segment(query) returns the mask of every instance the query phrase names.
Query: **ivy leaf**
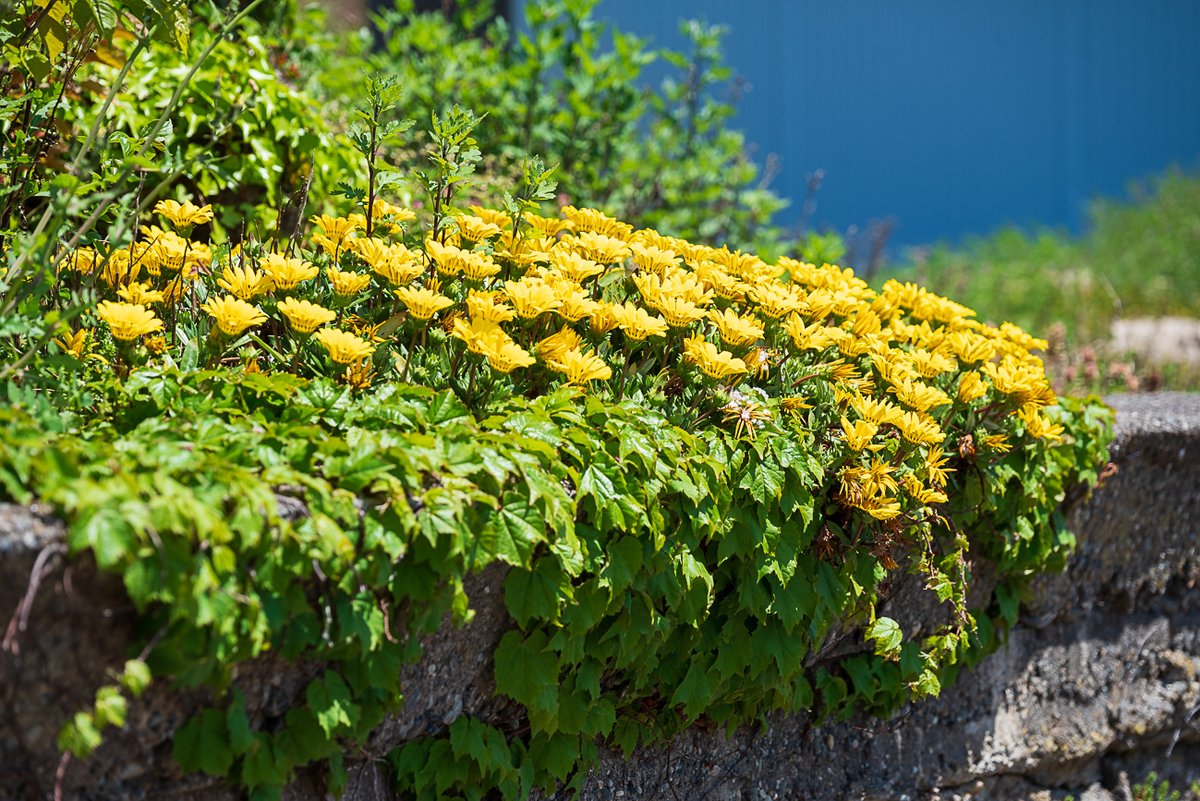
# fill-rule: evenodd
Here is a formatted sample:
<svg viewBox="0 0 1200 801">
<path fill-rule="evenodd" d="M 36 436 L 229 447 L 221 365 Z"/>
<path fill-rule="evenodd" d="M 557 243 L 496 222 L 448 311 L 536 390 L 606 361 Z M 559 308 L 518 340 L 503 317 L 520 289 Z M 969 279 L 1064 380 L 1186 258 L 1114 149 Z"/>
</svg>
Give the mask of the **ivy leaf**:
<svg viewBox="0 0 1200 801">
<path fill-rule="evenodd" d="M 529 750 L 530 758 L 538 765 L 545 768 L 549 775 L 561 781 L 565 780 L 578 761 L 580 754 L 579 739 L 578 735 L 556 734 L 549 735 L 540 733 L 534 735 L 530 743 Z M 553 786 L 543 788 L 552 791 Z"/>
<path fill-rule="evenodd" d="M 489 514 L 488 520 L 479 536 L 480 546 L 498 560 L 513 565 L 528 565 L 535 546 L 546 539 L 545 523 L 540 511 L 517 493 L 506 493 L 501 508 Z"/>
<path fill-rule="evenodd" d="M 57 745 L 60 750 L 70 752 L 79 759 L 85 759 L 93 753 L 102 743 L 102 736 L 91 714 L 84 712 L 77 712 L 71 721 L 64 725 L 57 738 Z"/>
<path fill-rule="evenodd" d="M 228 731 L 230 747 L 235 755 L 245 754 L 250 748 L 254 740 L 254 736 L 246 713 L 243 694 L 239 691 L 235 691 L 234 698 L 226 714 L 226 722 Z"/>
<path fill-rule="evenodd" d="M 426 420 L 430 426 L 439 426 L 449 422 L 472 416 L 471 412 L 458 398 L 452 391 L 446 391 L 436 394 L 430 401 L 426 415 Z"/>
<path fill-rule="evenodd" d="M 559 682 L 559 665 L 557 656 L 549 649 L 547 635 L 541 631 L 533 631 L 527 637 L 516 631 L 509 631 L 504 636 L 494 654 L 494 663 L 497 691 L 508 696 L 532 709 L 551 710 L 557 703 L 557 689 Z"/>
<path fill-rule="evenodd" d="M 333 671 L 326 671 L 323 677 L 315 680 L 309 684 L 306 693 L 306 700 L 326 737 L 333 737 L 335 732 L 344 727 L 351 728 L 356 724 L 359 716 L 359 708 L 351 701 L 350 692 L 341 676 Z"/>
<path fill-rule="evenodd" d="M 106 685 L 101 687 L 97 690 L 94 708 L 94 716 L 97 727 L 102 729 L 107 726 L 123 727 L 125 723 L 127 710 L 127 702 L 117 686 Z"/>
<path fill-rule="evenodd" d="M 272 747 L 271 739 L 265 734 L 260 732 L 253 735 L 242 764 L 241 773 L 242 782 L 249 788 L 253 789 L 261 786 L 280 787 L 288 780 L 288 761 Z"/>
<path fill-rule="evenodd" d="M 449 728 L 449 735 L 452 752 L 457 759 L 469 758 L 482 768 L 488 767 L 491 761 L 491 756 L 485 734 L 487 727 L 483 722 L 467 715 L 462 715 L 453 721 Z"/>
<path fill-rule="evenodd" d="M 688 718 L 695 719 L 709 706 L 714 689 L 713 682 L 704 663 L 698 659 L 693 659 L 683 680 L 676 689 L 671 698 L 671 706 L 683 704 Z"/>
<path fill-rule="evenodd" d="M 141 695 L 150 684 L 152 680 L 151 671 L 144 661 L 135 659 L 126 661 L 119 679 L 120 684 L 128 690 L 134 698 Z"/>
<path fill-rule="evenodd" d="M 878 617 L 867 629 L 865 633 L 866 638 L 874 641 L 876 655 L 891 659 L 897 658 L 902 644 L 903 634 L 899 624 L 894 620 L 888 617 Z"/>
<path fill-rule="evenodd" d="M 562 578 L 547 559 L 541 559 L 534 571 L 517 567 L 511 570 L 505 582 L 505 603 L 509 612 L 522 628 L 526 627 L 531 620 L 552 621 L 558 619 L 558 581 Z"/>
<path fill-rule="evenodd" d="M 185 772 L 201 771 L 213 776 L 224 776 L 228 774 L 234 757 L 227 740 L 227 729 L 225 715 L 217 709 L 207 709 L 191 719 L 176 731 L 172 751 L 173 758 Z"/>
</svg>

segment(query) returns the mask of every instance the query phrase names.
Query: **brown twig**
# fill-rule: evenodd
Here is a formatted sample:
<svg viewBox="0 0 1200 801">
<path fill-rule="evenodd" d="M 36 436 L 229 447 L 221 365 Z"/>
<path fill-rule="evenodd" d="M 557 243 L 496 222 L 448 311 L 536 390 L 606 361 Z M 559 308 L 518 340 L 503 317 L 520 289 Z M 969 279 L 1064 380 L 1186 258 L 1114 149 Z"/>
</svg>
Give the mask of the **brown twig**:
<svg viewBox="0 0 1200 801">
<path fill-rule="evenodd" d="M 36 559 L 30 575 L 29 584 L 24 595 L 18 604 L 0 647 L 0 651 L 10 652 L 15 655 L 19 653 L 18 636 L 27 629 L 29 618 L 40 584 L 58 565 L 48 566 L 48 560 L 66 553 L 66 545 L 62 543 L 52 543 L 43 548 Z"/>
</svg>

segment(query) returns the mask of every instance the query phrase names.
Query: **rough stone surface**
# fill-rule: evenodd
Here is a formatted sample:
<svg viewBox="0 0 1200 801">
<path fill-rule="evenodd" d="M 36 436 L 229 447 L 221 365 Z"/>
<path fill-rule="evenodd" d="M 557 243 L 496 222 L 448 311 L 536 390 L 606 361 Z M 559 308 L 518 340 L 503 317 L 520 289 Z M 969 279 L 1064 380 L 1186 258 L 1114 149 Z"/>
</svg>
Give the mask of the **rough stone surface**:
<svg viewBox="0 0 1200 801">
<path fill-rule="evenodd" d="M 1118 413 L 1118 438 L 1111 455 L 1119 470 L 1093 497 L 1070 508 L 1080 545 L 1066 573 L 1040 579 L 1007 646 L 964 675 L 938 699 L 914 705 L 888 721 L 865 719 L 813 728 L 804 716 L 774 716 L 763 725 L 725 735 L 695 728 L 664 747 L 644 750 L 628 760 L 605 752 L 583 791 L 584 799 L 926 799 L 1114 801 L 1133 798 L 1132 787 L 1152 769 L 1181 789 L 1200 778 L 1200 604 L 1195 599 L 1200 563 L 1200 396 L 1163 394 L 1110 398 Z M 14 621 L 0 656 L 0 799 L 48 799 L 60 761 L 53 739 L 63 720 L 89 703 L 107 668 L 121 664 L 144 635 L 117 579 L 99 574 L 87 559 L 64 563 L 61 525 L 44 509 L 0 506 L 0 627 Z M 349 755 L 348 798 L 382 801 L 394 798 L 380 756 L 409 737 L 438 731 L 463 711 L 496 721 L 517 713 L 492 697 L 490 654 L 505 626 L 500 569 L 490 569 L 467 585 L 477 616 L 465 629 L 445 629 L 427 640 L 425 660 L 406 670 L 407 708 L 384 724 L 366 746 Z M 172 731 L 207 697 L 203 691 L 177 692 L 158 684 L 130 708 L 130 727 L 112 737 L 88 763 L 67 765 L 63 785 L 67 799 L 234 799 L 238 793 L 204 776 L 179 776 L 169 757 Z M 268 725 L 294 702 L 319 666 L 261 661 L 242 667 L 237 676 L 257 724 Z M 315 770 L 298 777 L 284 797 L 301 801 L 325 798 L 320 777 Z M 42 578 L 36 595 L 26 592 L 34 575 Z"/>
</svg>

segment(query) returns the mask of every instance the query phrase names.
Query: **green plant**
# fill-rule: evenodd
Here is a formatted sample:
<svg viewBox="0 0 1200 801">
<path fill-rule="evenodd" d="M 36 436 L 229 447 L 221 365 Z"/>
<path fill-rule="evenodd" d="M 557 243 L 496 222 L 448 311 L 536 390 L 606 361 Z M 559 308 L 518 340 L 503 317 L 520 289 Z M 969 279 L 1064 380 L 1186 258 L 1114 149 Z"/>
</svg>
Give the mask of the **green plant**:
<svg viewBox="0 0 1200 801">
<path fill-rule="evenodd" d="M 1171 789 L 1169 782 L 1164 780 L 1159 784 L 1157 772 L 1151 771 L 1142 780 L 1131 787 L 1132 796 L 1135 801 L 1179 801 L 1181 795 L 1180 791 Z"/>
<path fill-rule="evenodd" d="M 412 3 L 402 0 L 376 19 L 384 49 L 380 54 L 353 53 L 349 58 L 370 62 L 374 71 L 396 76 L 406 92 L 397 114 L 423 120 L 457 105 L 488 114 L 473 133 L 483 154 L 484 194 L 493 181 L 503 185 L 520 173 L 520 163 L 532 152 L 557 167 L 558 190 L 574 205 L 595 207 L 690 240 L 753 249 L 772 257 L 782 252 L 781 236 L 770 220 L 785 203 L 758 183 L 758 170 L 746 155 L 744 137 L 726 126 L 734 110 L 716 97 L 731 71 L 721 63 L 721 29 L 690 22 L 683 29 L 691 51 L 686 54 L 648 48 L 646 41 L 600 23 L 594 15 L 595 0 L 525 3 L 526 25 L 517 34 L 501 19 L 492 17 L 490 1 L 462 3 L 452 15 L 414 12 Z M 645 68 L 660 58 L 670 64 L 680 77 L 669 77 L 657 92 L 646 85 Z M 342 70 L 323 73 L 331 94 L 346 93 Z"/>
</svg>

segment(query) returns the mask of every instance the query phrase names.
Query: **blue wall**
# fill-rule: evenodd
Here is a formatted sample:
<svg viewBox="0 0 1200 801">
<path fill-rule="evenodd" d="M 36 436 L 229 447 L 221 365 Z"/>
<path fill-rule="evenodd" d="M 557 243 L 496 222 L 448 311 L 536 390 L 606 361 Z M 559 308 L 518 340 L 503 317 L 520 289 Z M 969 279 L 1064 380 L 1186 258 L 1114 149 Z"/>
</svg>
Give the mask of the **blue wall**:
<svg viewBox="0 0 1200 801">
<path fill-rule="evenodd" d="M 680 48 L 679 21 L 691 17 L 727 25 L 726 60 L 749 83 L 734 123 L 745 131 L 760 165 L 771 152 L 781 158 L 781 170 L 772 187 L 794 203 L 778 220 L 787 225 L 798 220 L 808 172 L 826 171 L 813 221 L 843 227 L 889 216 L 899 223 L 891 242 L 909 244 L 986 233 L 1006 223 L 1081 226 L 1088 200 L 1098 195 L 1122 196 L 1130 180 L 1149 178 L 1173 164 L 1200 170 L 1200 0 L 904 0 L 826 0 L 822 2 L 769 0 L 601 0 L 597 13 L 626 31 L 652 36 L 655 44 Z"/>
</svg>

